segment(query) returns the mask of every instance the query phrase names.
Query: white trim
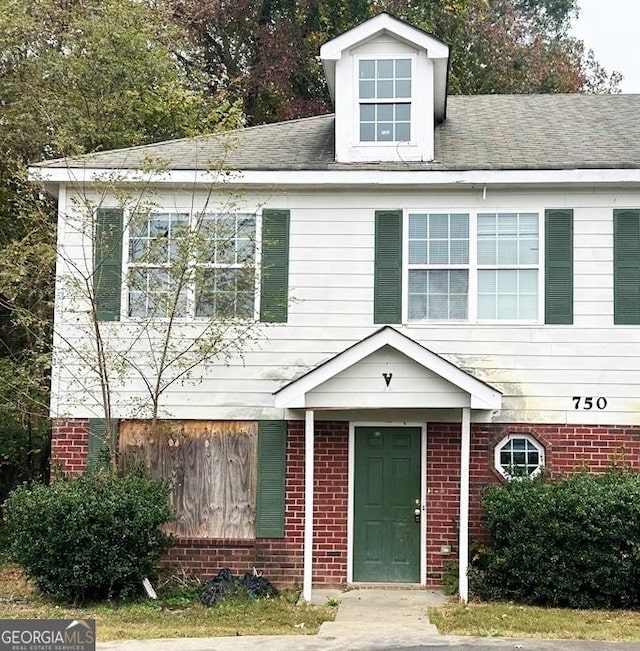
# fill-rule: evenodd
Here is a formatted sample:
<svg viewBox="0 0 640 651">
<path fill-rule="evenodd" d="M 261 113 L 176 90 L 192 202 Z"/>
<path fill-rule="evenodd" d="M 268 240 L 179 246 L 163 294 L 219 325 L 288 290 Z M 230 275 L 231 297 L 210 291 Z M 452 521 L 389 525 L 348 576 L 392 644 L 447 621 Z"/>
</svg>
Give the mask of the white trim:
<svg viewBox="0 0 640 651">
<path fill-rule="evenodd" d="M 349 427 L 348 468 L 348 502 L 347 515 L 348 519 L 347 526 L 347 575 L 346 579 L 348 584 L 353 583 L 353 559 L 354 519 L 354 502 L 355 480 L 355 428 L 358 424 L 350 420 Z"/>
<path fill-rule="evenodd" d="M 347 584 L 353 584 L 354 542 L 354 526 L 355 510 L 354 506 L 355 492 L 355 429 L 359 427 L 386 427 L 409 428 L 420 428 L 421 432 L 420 441 L 420 489 L 421 509 L 419 562 L 420 566 L 420 585 L 426 585 L 427 562 L 426 539 L 427 531 L 426 527 L 427 489 L 427 477 L 426 473 L 427 463 L 427 430 L 426 423 L 408 422 L 350 421 L 349 427 L 348 474 L 348 497 L 347 548 Z"/>
<path fill-rule="evenodd" d="M 305 462 L 304 491 L 305 495 L 304 504 L 304 538 L 303 561 L 303 600 L 311 602 L 312 591 L 313 557 L 314 528 L 313 524 L 314 508 L 314 410 L 306 410 L 305 415 Z"/>
<path fill-rule="evenodd" d="M 128 169 L 30 167 L 29 178 L 43 182 L 80 184 L 103 183 L 117 171 L 122 172 L 122 182 L 150 184 L 207 185 L 218 183 L 242 186 L 271 186 L 286 187 L 365 186 L 369 188 L 394 186 L 403 187 L 466 185 L 559 185 L 571 183 L 592 185 L 602 183 L 621 184 L 640 184 L 640 169 L 515 170 L 484 170 L 462 171 L 414 170 L 407 171 L 385 170 L 295 170 L 273 171 L 236 171 L 221 180 L 219 174 L 201 170 L 175 170 L 159 173 L 144 173 L 134 169 Z"/>
<path fill-rule="evenodd" d="M 427 447 L 428 443 L 427 434 L 427 423 L 421 423 L 421 484 L 420 497 L 421 503 L 420 507 L 421 511 L 420 534 L 421 545 L 420 548 L 420 581 L 421 585 L 426 585 L 427 571 L 427 514 L 428 510 L 427 493 Z"/>
<path fill-rule="evenodd" d="M 49 409 L 49 413 L 51 417 L 59 413 L 59 401 L 61 382 L 61 367 L 56 352 L 61 350 L 63 340 L 59 328 L 61 324 L 62 317 L 61 300 L 60 296 L 63 291 L 63 286 L 66 276 L 66 271 L 64 246 L 66 241 L 67 221 L 67 190 L 66 185 L 61 184 L 59 189 L 57 207 L 57 236 L 55 270 L 54 305 L 52 341 L 52 349 L 53 353 L 51 368 L 51 391 Z"/>
<path fill-rule="evenodd" d="M 515 439 L 524 439 L 533 445 L 538 452 L 538 457 L 539 463 L 537 468 L 528 476 L 532 478 L 540 474 L 545 465 L 545 450 L 544 445 L 531 434 L 519 432 L 511 432 L 502 438 L 494 447 L 494 466 L 497 472 L 503 477 L 508 480 L 517 479 L 519 476 L 510 475 L 505 471 L 500 461 L 501 451 L 502 447 L 508 442 Z"/>
<path fill-rule="evenodd" d="M 288 384 L 275 393 L 274 406 L 280 408 L 304 408 L 306 403 L 306 394 L 323 383 L 386 345 L 392 347 L 454 385 L 469 395 L 470 407 L 474 409 L 501 409 L 502 397 L 500 392 L 476 378 L 392 328 L 387 326 L 349 348 L 300 378 Z"/>
<path fill-rule="evenodd" d="M 460 490 L 459 513 L 460 520 L 459 533 L 459 595 L 462 602 L 467 604 L 469 595 L 468 586 L 469 535 L 469 498 L 470 476 L 470 408 L 462 408 L 461 431 L 460 479 Z"/>
<path fill-rule="evenodd" d="M 428 50 L 431 58 L 448 58 L 450 48 L 444 42 L 386 13 L 382 13 L 355 27 L 322 45 L 320 49 L 320 59 L 339 60 L 344 51 L 371 39 L 384 32 L 390 33 L 395 37 L 413 46 L 418 46 Z"/>
</svg>

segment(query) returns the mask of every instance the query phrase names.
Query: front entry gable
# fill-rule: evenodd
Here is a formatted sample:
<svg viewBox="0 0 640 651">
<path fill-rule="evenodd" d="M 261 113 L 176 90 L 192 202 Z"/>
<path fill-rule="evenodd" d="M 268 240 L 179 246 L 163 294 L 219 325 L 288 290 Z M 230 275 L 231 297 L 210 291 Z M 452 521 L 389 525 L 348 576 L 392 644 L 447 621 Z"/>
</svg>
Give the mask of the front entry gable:
<svg viewBox="0 0 640 651">
<path fill-rule="evenodd" d="M 500 392 L 391 327 L 386 326 L 320 365 L 275 393 L 275 406 L 283 408 L 329 409 L 385 408 L 443 408 L 500 409 L 502 396 Z"/>
</svg>

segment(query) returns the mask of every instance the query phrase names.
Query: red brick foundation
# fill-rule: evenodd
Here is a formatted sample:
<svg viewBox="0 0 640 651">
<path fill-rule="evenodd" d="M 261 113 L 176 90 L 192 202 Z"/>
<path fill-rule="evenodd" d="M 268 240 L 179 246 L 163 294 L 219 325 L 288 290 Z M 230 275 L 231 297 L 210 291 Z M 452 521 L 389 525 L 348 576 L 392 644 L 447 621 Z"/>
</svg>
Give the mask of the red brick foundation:
<svg viewBox="0 0 640 651">
<path fill-rule="evenodd" d="M 67 474 L 79 474 L 86 470 L 88 447 L 88 437 L 89 419 L 75 419 L 63 420 L 59 419 L 53 421 L 52 427 L 51 459 L 52 479 L 58 471 Z"/>
<path fill-rule="evenodd" d="M 503 481 L 493 467 L 494 447 L 507 433 L 525 433 L 535 437 L 545 447 L 546 467 L 554 473 L 584 470 L 600 473 L 616 461 L 640 471 L 640 427 L 600 426 L 473 424 L 471 435 L 470 496 L 470 544 L 487 541 L 487 532 L 483 529 L 480 496 L 483 487 Z M 239 575 L 254 567 L 278 585 L 301 585 L 303 572 L 304 499 L 304 422 L 294 420 L 288 424 L 285 538 L 244 540 L 179 539 L 162 564 L 175 566 L 207 578 L 226 566 Z M 340 421 L 316 422 L 315 442 L 314 557 L 314 586 L 346 583 L 347 564 L 348 454 L 349 423 Z M 428 585 L 440 585 L 446 561 L 457 559 L 459 513 L 460 455 L 460 423 L 429 423 L 427 433 L 427 540 L 426 544 Z M 66 420 L 54 422 L 52 450 L 53 463 L 69 474 L 83 472 L 86 466 L 88 420 Z M 451 554 L 442 554 L 443 545 L 451 547 Z"/>
</svg>

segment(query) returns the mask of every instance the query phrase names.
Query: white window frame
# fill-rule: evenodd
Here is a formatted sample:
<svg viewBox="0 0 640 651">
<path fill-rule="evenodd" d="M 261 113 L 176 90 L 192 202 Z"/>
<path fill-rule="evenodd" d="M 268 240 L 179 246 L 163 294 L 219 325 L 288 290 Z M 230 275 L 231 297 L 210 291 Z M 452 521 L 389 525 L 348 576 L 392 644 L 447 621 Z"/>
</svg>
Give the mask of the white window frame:
<svg viewBox="0 0 640 651">
<path fill-rule="evenodd" d="M 255 223 L 254 235 L 255 239 L 254 248 L 254 290 L 253 313 L 247 317 L 237 317 L 238 320 L 259 320 L 260 308 L 260 273 L 262 218 L 262 210 L 245 207 L 220 211 L 204 208 L 200 211 L 192 208 L 173 207 L 169 208 L 156 207 L 148 212 L 158 214 L 187 214 L 190 229 L 194 228 L 194 216 L 200 213 L 211 214 L 224 214 L 235 215 L 244 214 L 253 216 Z M 125 224 L 122 243 L 121 302 L 121 309 L 120 320 L 134 322 L 152 318 L 158 321 L 169 321 L 169 316 L 129 316 L 129 309 L 130 294 L 129 289 L 129 275 L 131 270 L 137 268 L 159 268 L 168 267 L 168 264 L 140 264 L 132 263 L 129 259 L 129 251 L 131 236 L 131 223 L 134 216 L 135 210 L 125 210 Z M 188 281 L 186 292 L 186 316 L 174 317 L 173 321 L 182 322 L 203 322 L 213 318 L 206 316 L 196 316 L 195 311 L 196 304 L 195 297 L 195 277 Z M 227 266 L 210 263 L 198 263 L 194 257 L 188 264 L 194 272 L 196 268 L 221 268 Z"/>
<path fill-rule="evenodd" d="M 362 54 L 354 57 L 354 63 L 355 69 L 353 77 L 353 89 L 355 109 L 353 113 L 353 126 L 357 147 L 396 147 L 398 144 L 416 146 L 416 134 L 417 129 L 416 118 L 416 80 L 417 58 L 416 54 L 408 53 L 382 54 Z M 388 61 L 395 61 L 400 59 L 406 59 L 410 61 L 411 73 L 411 94 L 409 98 L 366 98 L 360 99 L 359 80 L 360 63 L 363 60 Z M 378 105 L 383 104 L 409 104 L 409 117 L 410 139 L 406 141 L 391 140 L 387 141 L 381 140 L 366 141 L 360 139 L 360 108 L 362 104 Z"/>
<path fill-rule="evenodd" d="M 485 324 L 490 325 L 540 325 L 544 323 L 545 253 L 544 208 L 481 207 L 483 208 L 454 207 L 438 208 L 437 207 L 403 209 L 402 248 L 402 322 L 408 326 Z M 486 213 L 507 214 L 535 213 L 538 217 L 538 265 L 477 265 L 477 215 Z M 437 265 L 409 265 L 409 216 L 414 214 L 467 214 L 469 218 L 469 264 Z M 409 270 L 421 268 L 454 269 L 469 269 L 469 275 L 467 320 L 432 319 L 409 320 Z M 537 319 L 478 319 L 478 271 L 486 268 L 521 269 L 529 268 L 538 270 L 537 286 Z"/>
<path fill-rule="evenodd" d="M 545 448 L 535 437 L 530 434 L 525 433 L 511 432 L 504 437 L 494 446 L 494 466 L 496 470 L 501 476 L 510 481 L 522 478 L 517 476 L 508 474 L 501 465 L 500 454 L 502 449 L 506 444 L 515 439 L 524 439 L 534 446 L 538 452 L 539 458 L 539 463 L 536 469 L 528 477 L 533 478 L 540 474 L 545 466 Z"/>
</svg>

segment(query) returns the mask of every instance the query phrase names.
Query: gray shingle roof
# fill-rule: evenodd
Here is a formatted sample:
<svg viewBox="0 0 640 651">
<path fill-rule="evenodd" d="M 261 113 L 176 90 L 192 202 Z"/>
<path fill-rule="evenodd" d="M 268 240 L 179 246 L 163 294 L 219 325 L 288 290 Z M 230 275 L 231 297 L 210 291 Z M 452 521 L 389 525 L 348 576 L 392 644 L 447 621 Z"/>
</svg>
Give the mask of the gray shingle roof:
<svg viewBox="0 0 640 651">
<path fill-rule="evenodd" d="M 231 132 L 163 142 L 145 146 L 109 151 L 73 159 L 49 161 L 39 164 L 45 167 L 86 167 L 102 169 L 139 169 L 148 157 L 164 159 L 172 169 L 193 170 L 219 166 L 221 160 L 228 169 L 257 170 L 395 169 L 449 170 L 523 170 L 599 168 L 640 168 L 640 95 L 511 95 L 449 96 L 446 121 L 436 127 L 435 162 L 417 164 L 379 163 L 350 165 L 334 163 L 333 114 L 249 128 Z"/>
</svg>

